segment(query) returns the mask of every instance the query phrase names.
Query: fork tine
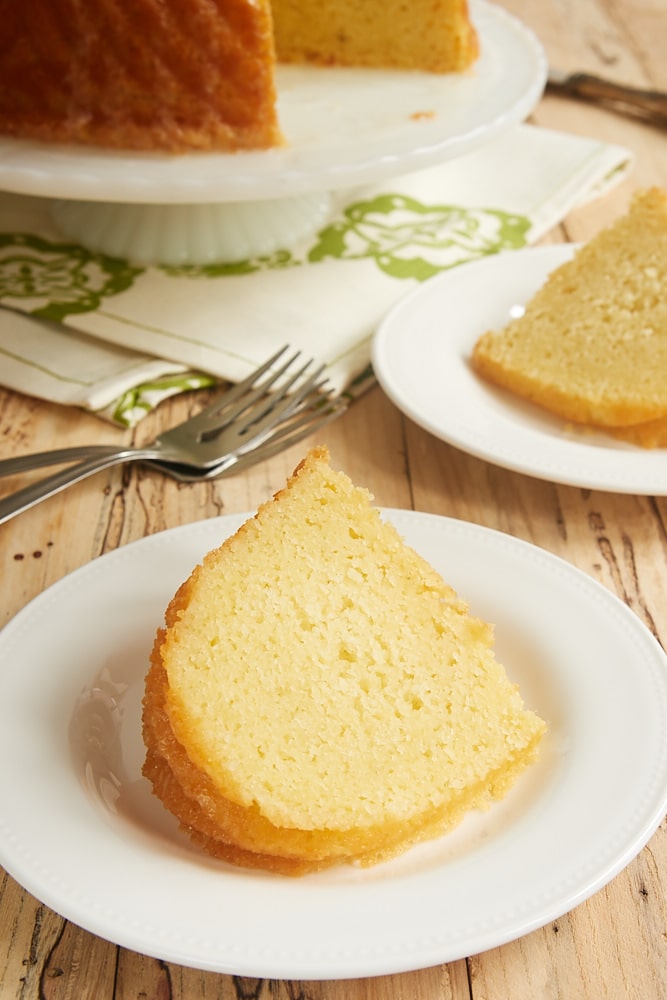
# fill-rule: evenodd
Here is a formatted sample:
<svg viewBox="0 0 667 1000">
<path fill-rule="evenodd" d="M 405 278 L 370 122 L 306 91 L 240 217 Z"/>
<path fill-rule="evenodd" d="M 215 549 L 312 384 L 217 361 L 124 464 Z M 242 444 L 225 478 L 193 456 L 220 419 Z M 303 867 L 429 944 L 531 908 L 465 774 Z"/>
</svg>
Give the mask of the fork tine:
<svg viewBox="0 0 667 1000">
<path fill-rule="evenodd" d="M 231 406 L 226 406 L 226 400 L 221 400 L 220 410 L 209 413 L 204 425 L 198 424 L 198 441 L 203 442 L 213 442 L 231 425 L 237 424 L 239 438 L 251 436 L 254 444 L 256 439 L 301 406 L 316 389 L 323 391 L 328 379 L 322 377 L 326 367 L 322 364 L 298 387 L 297 382 L 303 377 L 313 362 L 309 360 L 287 378 L 275 390 L 269 391 L 278 379 L 300 355 L 298 351 L 275 373 L 234 401 Z"/>
<path fill-rule="evenodd" d="M 254 437 L 263 430 L 274 426 L 280 421 L 285 419 L 292 413 L 303 405 L 305 399 L 318 387 L 323 388 L 326 384 L 326 379 L 318 381 L 324 370 L 322 365 L 299 387 L 290 392 L 295 380 L 293 379 L 273 395 L 259 403 L 258 411 L 248 422 L 240 433 L 243 435 L 252 433 Z M 299 375 L 305 371 L 309 365 L 305 365 Z"/>
<path fill-rule="evenodd" d="M 260 444 L 239 453 L 234 461 L 225 465 L 217 476 L 212 474 L 211 478 L 222 478 L 240 471 L 267 459 L 297 443 L 326 425 L 345 411 L 349 405 L 349 401 L 340 397 L 330 401 L 330 406 L 320 409 L 309 409 L 305 412 L 299 412 L 293 421 L 286 425 L 281 424 L 267 435 Z"/>
<path fill-rule="evenodd" d="M 308 362 L 297 372 L 290 376 L 286 383 L 271 395 L 270 389 L 287 372 L 300 353 L 298 351 L 259 385 L 248 384 L 246 390 L 240 393 L 226 393 L 218 401 L 218 407 L 213 405 L 207 409 L 205 426 L 199 428 L 201 436 L 205 437 L 207 431 L 218 433 L 223 429 L 225 425 L 238 419 L 258 401 L 266 398 L 269 406 L 271 401 L 282 397 L 285 386 L 290 387 L 312 362 Z"/>
<path fill-rule="evenodd" d="M 327 423 L 347 408 L 347 402 L 338 399 L 334 400 L 323 399 L 321 407 L 315 404 L 299 410 L 294 413 L 270 432 L 264 443 L 270 443 L 288 438 L 292 441 L 292 436 L 304 428 L 306 434 Z M 265 444 L 260 444 L 258 448 L 263 448 Z M 299 437 L 305 435 L 299 433 Z"/>
<path fill-rule="evenodd" d="M 187 422 L 187 427 L 195 432 L 198 428 L 205 429 L 222 409 L 236 401 L 255 385 L 258 379 L 262 377 L 285 353 L 290 346 L 285 344 L 282 348 L 244 379 L 228 388 Z M 288 367 L 293 363 L 294 357 L 276 372 L 276 378 Z"/>
</svg>

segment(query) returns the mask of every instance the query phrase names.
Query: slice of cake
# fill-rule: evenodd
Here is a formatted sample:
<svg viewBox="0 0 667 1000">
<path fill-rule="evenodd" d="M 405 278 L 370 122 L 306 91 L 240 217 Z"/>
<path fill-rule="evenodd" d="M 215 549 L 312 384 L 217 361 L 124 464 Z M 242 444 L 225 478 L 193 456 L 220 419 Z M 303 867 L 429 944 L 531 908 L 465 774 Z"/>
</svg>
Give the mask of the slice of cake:
<svg viewBox="0 0 667 1000">
<path fill-rule="evenodd" d="M 647 447 L 667 444 L 667 194 L 656 187 L 636 194 L 627 213 L 579 249 L 571 260 L 554 270 L 526 307 L 524 315 L 509 322 L 502 330 L 486 332 L 473 347 L 472 364 L 478 374 L 568 420 L 601 428 Z"/>
<path fill-rule="evenodd" d="M 466 0 L 399 0 L 352 2 L 342 0 L 200 0 L 96 0 L 92 3 L 63 0 L 25 0 L 4 5 L 0 26 L 0 134 L 55 143 L 73 143 L 120 149 L 171 152 L 267 149 L 283 144 L 276 108 L 276 60 L 393 67 L 443 72 L 464 70 L 477 56 L 477 37 L 469 19 Z"/>
<path fill-rule="evenodd" d="M 170 603 L 155 642 L 145 691 L 143 729 L 147 752 L 144 770 L 155 792 L 196 842 L 214 855 L 237 864 L 296 874 L 344 861 L 377 862 L 452 827 L 467 811 L 502 796 L 534 756 L 546 725 L 524 703 L 492 652 L 492 628 L 470 614 L 466 605 L 425 560 L 410 548 L 371 504 L 371 495 L 331 468 L 325 448 L 311 450 L 280 492 L 197 566 Z"/>
</svg>

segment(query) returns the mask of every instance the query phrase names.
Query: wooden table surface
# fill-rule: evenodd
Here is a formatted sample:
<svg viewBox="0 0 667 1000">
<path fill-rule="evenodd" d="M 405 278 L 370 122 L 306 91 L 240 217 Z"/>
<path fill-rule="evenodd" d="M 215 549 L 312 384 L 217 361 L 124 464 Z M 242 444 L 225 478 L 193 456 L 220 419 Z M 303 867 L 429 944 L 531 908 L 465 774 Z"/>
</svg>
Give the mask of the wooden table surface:
<svg viewBox="0 0 667 1000">
<path fill-rule="evenodd" d="M 148 958 L 107 942 L 71 924 L 30 896 L 0 869 L 0 1000 L 34 998 L 89 1000 L 249 998 L 256 1000 L 532 1000 L 539 998 L 654 1000 L 667 997 L 667 928 L 665 898 L 667 831 L 664 823 L 637 857 L 602 890 L 561 918 L 515 942 L 438 967 L 415 972 L 351 981 L 270 981 L 201 972 Z M 448 515 L 494 528 L 533 543 L 568 560 L 625 601 L 664 646 L 667 642 L 667 498 L 616 494 L 554 484 L 495 467 L 444 444 L 409 422 L 376 387 L 317 438 L 330 446 L 333 463 L 373 492 L 378 504 Z M 300 446 L 242 474 L 209 484 L 183 486 L 140 467 L 121 468 L 97 476 L 0 527 L 3 562 L 0 590 L 3 623 L 48 586 L 101 554 L 155 532 L 209 516 L 251 510 L 280 486 L 303 452 Z M 503 0 L 503 4 L 537 32 L 554 67 L 596 72 L 629 84 L 667 89 L 667 6 L 664 0 Z M 546 96 L 530 118 L 536 124 L 624 145 L 637 156 L 632 174 L 607 196 L 572 213 L 544 242 L 584 241 L 624 209 L 634 189 L 654 184 L 667 187 L 667 133 L 576 101 Z M 0 390 L 1 457 L 71 443 L 149 440 L 159 429 L 185 417 L 193 401 L 182 398 L 166 403 L 133 433 L 117 431 L 93 416 Z M 24 485 L 17 478 L 5 487 Z"/>
</svg>

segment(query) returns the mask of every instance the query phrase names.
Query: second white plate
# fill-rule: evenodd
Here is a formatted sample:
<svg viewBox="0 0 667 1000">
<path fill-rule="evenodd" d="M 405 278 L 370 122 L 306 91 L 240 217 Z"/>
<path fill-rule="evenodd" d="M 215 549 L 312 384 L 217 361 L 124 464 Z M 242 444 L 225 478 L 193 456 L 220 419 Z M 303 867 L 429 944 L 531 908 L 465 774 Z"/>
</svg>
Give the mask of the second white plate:
<svg viewBox="0 0 667 1000">
<path fill-rule="evenodd" d="M 377 331 L 373 347 L 373 363 L 378 380 L 393 402 L 411 419 L 437 437 L 469 453 L 500 466 L 554 482 L 621 493 L 667 495 L 667 463 L 664 449 L 646 450 L 626 444 L 604 434 L 567 428 L 562 420 L 504 390 L 494 388 L 474 373 L 469 363 L 475 340 L 487 330 L 502 327 L 543 283 L 549 272 L 573 255 L 573 244 L 503 252 L 453 269 L 425 283 L 394 308 Z"/>
</svg>

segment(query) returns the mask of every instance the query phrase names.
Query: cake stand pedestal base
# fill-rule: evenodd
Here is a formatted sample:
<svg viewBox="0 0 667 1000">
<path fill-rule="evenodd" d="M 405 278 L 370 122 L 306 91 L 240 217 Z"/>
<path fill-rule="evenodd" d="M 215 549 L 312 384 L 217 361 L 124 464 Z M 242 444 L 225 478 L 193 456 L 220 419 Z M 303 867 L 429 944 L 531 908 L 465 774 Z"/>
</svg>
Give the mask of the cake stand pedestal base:
<svg viewBox="0 0 667 1000">
<path fill-rule="evenodd" d="M 313 192 L 298 196 L 255 201 L 206 204 L 130 204 L 60 200 L 53 202 L 52 215 L 58 228 L 64 236 L 95 252 L 125 259 L 140 265 L 200 265 L 237 262 L 270 254 L 278 250 L 289 248 L 312 235 L 325 223 L 331 212 L 332 196 L 327 192 Z"/>
</svg>

